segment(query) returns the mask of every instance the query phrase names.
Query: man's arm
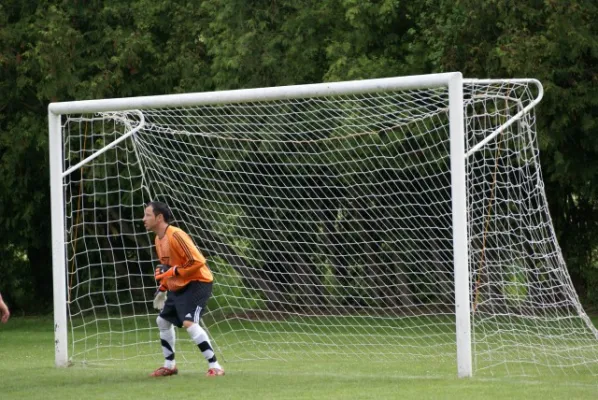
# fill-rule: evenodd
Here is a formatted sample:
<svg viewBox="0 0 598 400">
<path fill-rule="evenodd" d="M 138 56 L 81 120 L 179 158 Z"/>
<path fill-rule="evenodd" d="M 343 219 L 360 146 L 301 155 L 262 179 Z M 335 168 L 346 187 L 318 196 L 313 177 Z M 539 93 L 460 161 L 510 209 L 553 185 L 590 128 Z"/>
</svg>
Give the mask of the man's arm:
<svg viewBox="0 0 598 400">
<path fill-rule="evenodd" d="M 199 251 L 191 239 L 186 233 L 180 231 L 173 234 L 173 240 L 171 244 L 171 250 L 176 251 L 179 256 L 185 261 L 182 265 L 178 266 L 176 273 L 184 278 L 195 274 L 199 269 L 205 265 L 205 259 Z"/>
<path fill-rule="evenodd" d="M 2 296 L 0 293 L 0 321 L 5 324 L 8 320 L 10 316 L 10 312 L 7 306 L 4 302 L 2 298 Z"/>
</svg>

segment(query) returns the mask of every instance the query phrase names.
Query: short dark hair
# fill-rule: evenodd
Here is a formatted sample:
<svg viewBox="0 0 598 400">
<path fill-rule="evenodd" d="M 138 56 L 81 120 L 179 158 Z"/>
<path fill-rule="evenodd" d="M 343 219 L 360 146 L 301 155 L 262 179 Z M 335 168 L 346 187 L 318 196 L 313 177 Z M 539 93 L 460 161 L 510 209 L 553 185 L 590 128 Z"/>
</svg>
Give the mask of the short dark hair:
<svg viewBox="0 0 598 400">
<path fill-rule="evenodd" d="M 148 203 L 147 202 L 147 207 L 152 206 L 153 210 L 155 216 L 162 215 L 165 222 L 169 223 L 172 219 L 173 215 L 168 205 L 165 203 L 158 201 L 152 201 Z"/>
</svg>

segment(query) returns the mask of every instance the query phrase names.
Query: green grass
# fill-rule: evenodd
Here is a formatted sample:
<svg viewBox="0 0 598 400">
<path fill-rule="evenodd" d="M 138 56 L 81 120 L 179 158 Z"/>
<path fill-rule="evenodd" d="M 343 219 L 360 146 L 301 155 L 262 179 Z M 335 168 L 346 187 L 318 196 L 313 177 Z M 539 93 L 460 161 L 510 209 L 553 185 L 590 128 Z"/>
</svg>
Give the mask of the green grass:
<svg viewBox="0 0 598 400">
<path fill-rule="evenodd" d="M 310 354 L 308 361 L 293 357 L 286 361 L 250 361 L 226 363 L 227 376 L 211 380 L 203 376 L 204 364 L 200 362 L 200 355 L 186 350 L 184 360 L 179 360 L 180 375 L 171 378 L 153 379 L 147 376 L 150 371 L 161 364 L 160 356 L 153 352 L 148 356 L 121 362 L 114 362 L 84 366 L 80 364 L 64 369 L 54 368 L 53 323 L 50 317 L 14 318 L 0 328 L 0 373 L 2 377 L 1 399 L 132 399 L 197 398 L 208 397 L 216 399 L 382 399 L 390 398 L 443 399 L 473 398 L 478 399 L 594 399 L 598 390 L 598 377 L 587 375 L 560 375 L 521 377 L 480 374 L 470 379 L 455 378 L 455 367 L 440 361 L 423 363 L 407 358 L 391 361 L 378 358 L 357 360 L 333 354 L 317 356 Z"/>
</svg>

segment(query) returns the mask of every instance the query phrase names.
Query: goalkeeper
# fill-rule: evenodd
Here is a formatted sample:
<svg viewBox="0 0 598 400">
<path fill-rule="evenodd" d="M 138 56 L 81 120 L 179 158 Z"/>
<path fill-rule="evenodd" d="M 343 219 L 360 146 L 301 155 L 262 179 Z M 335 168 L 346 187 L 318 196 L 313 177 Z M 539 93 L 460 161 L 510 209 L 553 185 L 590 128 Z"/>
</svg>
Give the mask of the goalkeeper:
<svg viewBox="0 0 598 400">
<path fill-rule="evenodd" d="M 200 319 L 211 294 L 213 277 L 205 259 L 188 235 L 180 229 L 170 225 L 172 214 L 169 208 L 165 203 L 154 201 L 146 205 L 143 221 L 146 228 L 156 234 L 155 240 L 156 250 L 160 263 L 155 270 L 155 278 L 160 285 L 154 300 L 154 307 L 162 311 L 157 318 L 161 344 L 165 360 L 164 365 L 153 372 L 152 377 L 176 375 L 178 371 L 175 362 L 175 341 L 174 326 L 184 327 L 209 364 L 207 376 L 224 376 L 224 370 L 218 362 L 206 332 L 199 324 Z"/>
</svg>

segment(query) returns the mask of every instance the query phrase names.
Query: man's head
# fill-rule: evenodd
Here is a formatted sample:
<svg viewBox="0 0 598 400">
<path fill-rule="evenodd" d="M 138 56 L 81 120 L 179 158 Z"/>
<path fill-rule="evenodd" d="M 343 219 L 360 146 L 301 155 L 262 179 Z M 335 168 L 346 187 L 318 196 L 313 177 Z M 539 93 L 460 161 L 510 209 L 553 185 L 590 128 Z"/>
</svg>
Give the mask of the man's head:
<svg viewBox="0 0 598 400">
<path fill-rule="evenodd" d="M 143 221 L 145 228 L 156 233 L 163 231 L 172 219 L 172 213 L 169 207 L 165 203 L 157 201 L 152 201 L 147 204 L 145 210 Z"/>
</svg>

